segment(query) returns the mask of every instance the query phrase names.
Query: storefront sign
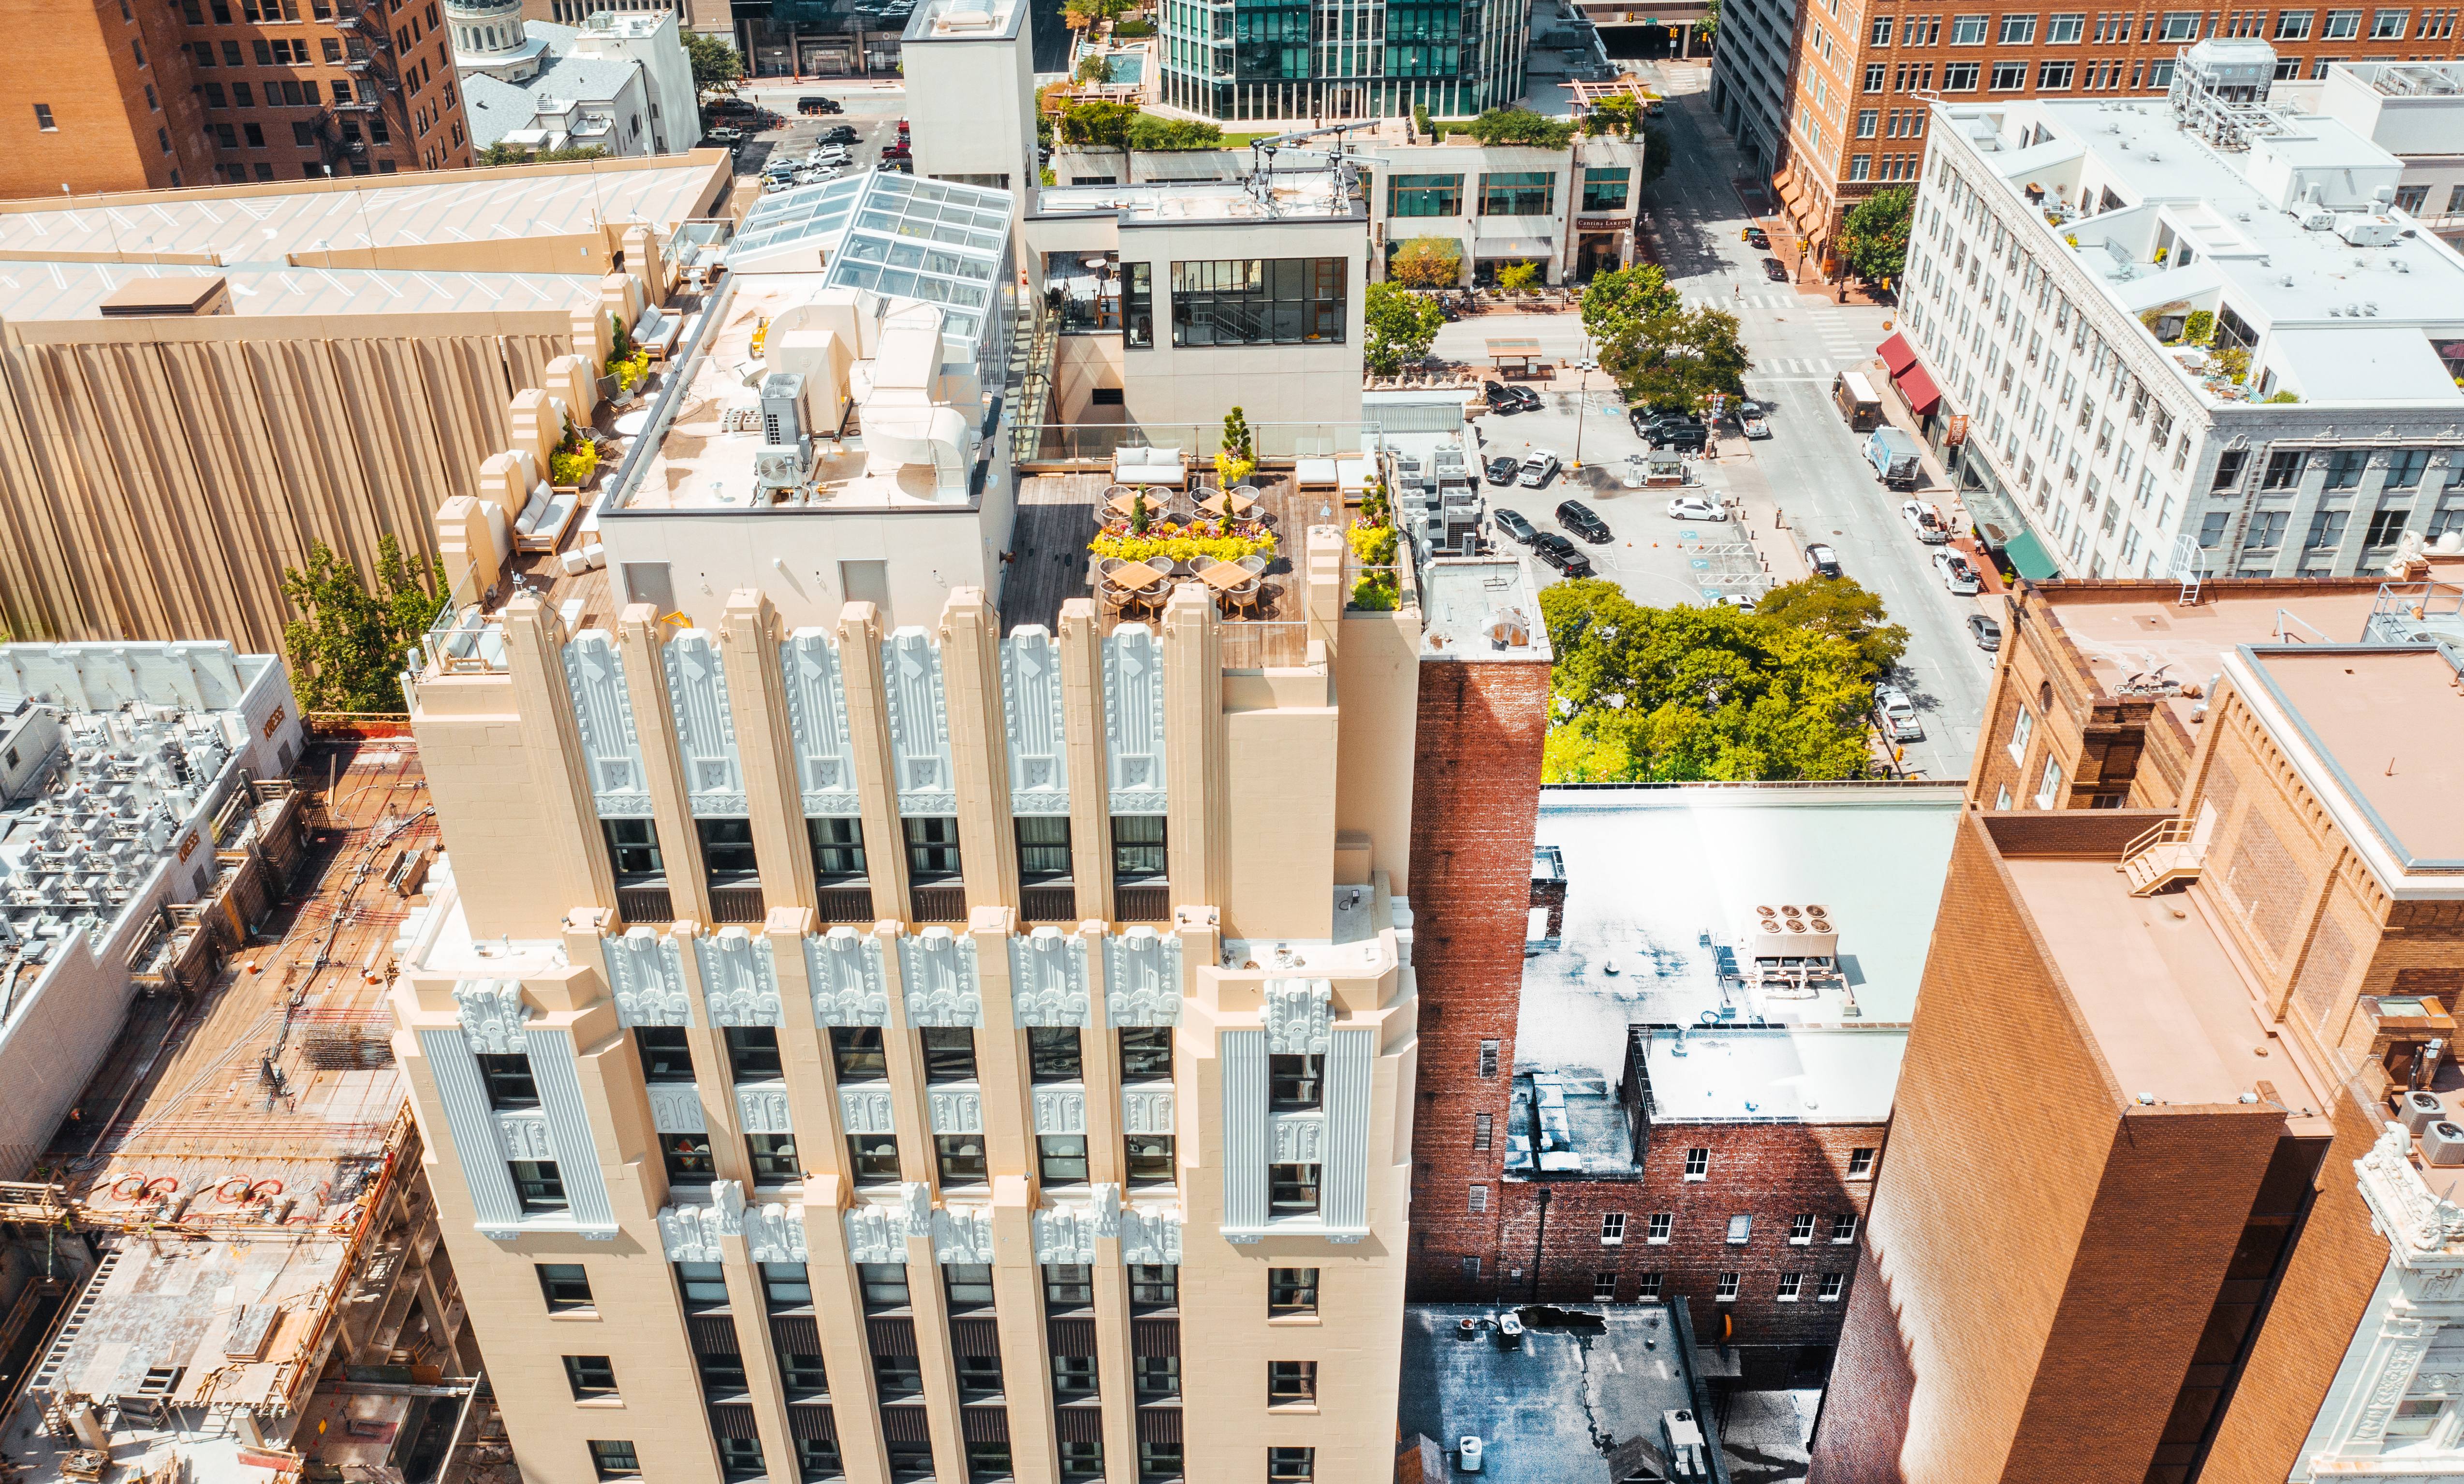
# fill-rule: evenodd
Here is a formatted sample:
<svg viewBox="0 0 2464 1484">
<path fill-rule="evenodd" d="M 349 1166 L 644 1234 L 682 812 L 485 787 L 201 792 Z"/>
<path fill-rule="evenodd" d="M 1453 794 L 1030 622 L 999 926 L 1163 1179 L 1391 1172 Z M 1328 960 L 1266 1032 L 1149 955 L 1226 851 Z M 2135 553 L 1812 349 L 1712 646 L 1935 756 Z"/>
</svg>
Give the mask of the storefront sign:
<svg viewBox="0 0 2464 1484">
<path fill-rule="evenodd" d="M 1624 229 L 1627 225 L 1625 219 L 1618 217 L 1579 217 L 1576 224 L 1579 230 L 1616 231 Z"/>
<path fill-rule="evenodd" d="M 1945 443 L 1947 447 L 1959 447 L 1965 444 L 1968 432 L 1969 417 L 1963 414 L 1950 416 Z"/>
</svg>

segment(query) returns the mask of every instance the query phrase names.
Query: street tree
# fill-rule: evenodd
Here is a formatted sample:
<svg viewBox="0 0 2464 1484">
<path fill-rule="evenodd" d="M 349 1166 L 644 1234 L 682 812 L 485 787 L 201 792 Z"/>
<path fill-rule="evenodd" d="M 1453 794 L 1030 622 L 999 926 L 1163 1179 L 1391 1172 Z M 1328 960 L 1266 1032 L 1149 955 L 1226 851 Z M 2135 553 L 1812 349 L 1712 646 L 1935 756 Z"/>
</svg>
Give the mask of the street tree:
<svg viewBox="0 0 2464 1484">
<path fill-rule="evenodd" d="M 1405 364 L 1424 358 L 1445 319 L 1435 302 L 1392 282 L 1370 283 L 1362 295 L 1367 340 L 1363 359 L 1370 372 L 1381 376 L 1396 376 Z"/>
<path fill-rule="evenodd" d="M 1715 39 L 1719 30 L 1721 0 L 1705 0 L 1705 12 L 1694 22 L 1694 32 L 1697 38 L 1707 42 Z"/>
<path fill-rule="evenodd" d="M 1462 251 L 1460 243 L 1452 238 L 1425 235 L 1411 238 L 1398 248 L 1389 269 L 1390 279 L 1412 288 L 1452 288 L 1461 280 Z"/>
<path fill-rule="evenodd" d="M 1881 191 L 1866 199 L 1847 213 L 1841 231 L 1840 254 L 1848 269 L 1868 283 L 1898 280 L 1903 272 L 1912 218 L 1914 190 L 1906 186 Z"/>
<path fill-rule="evenodd" d="M 1839 639 L 1853 647 L 1860 658 L 1865 679 L 1878 679 L 1892 670 L 1904 653 L 1910 637 L 1906 627 L 1889 622 L 1881 599 L 1849 578 L 1815 576 L 1771 589 L 1757 605 L 1755 614 Z"/>
<path fill-rule="evenodd" d="M 1738 338 L 1738 319 L 1732 312 L 1712 308 L 1666 312 L 1620 323 L 1607 338 L 1597 341 L 1597 362 L 1614 378 L 1629 404 L 1668 409 L 1693 409 L 1714 391 L 1737 398 L 1744 394 L 1743 375 L 1753 366 Z"/>
<path fill-rule="evenodd" d="M 1544 782 L 1831 779 L 1862 776 L 1869 766 L 1861 717 L 1868 692 L 1861 660 L 1851 644 L 1837 637 L 1729 606 L 1650 608 L 1633 602 L 1614 582 L 1590 578 L 1551 584 L 1540 597 L 1555 657 L 1551 730 L 1544 745 Z"/>
<path fill-rule="evenodd" d="M 1650 317 L 1682 310 L 1682 295 L 1666 283 L 1662 270 L 1658 265 L 1643 263 L 1596 274 L 1585 288 L 1580 310 L 1584 328 L 1595 344 L 1605 343 L 1618 332 Z"/>
<path fill-rule="evenodd" d="M 742 56 L 724 36 L 690 30 L 682 33 L 698 96 L 732 91 L 744 75 Z"/>
<path fill-rule="evenodd" d="M 377 557 L 378 593 L 372 593 L 357 569 L 320 540 L 312 545 L 305 569 L 284 568 L 281 588 L 301 617 L 285 624 L 284 642 L 294 690 L 307 710 L 387 713 L 401 709 L 404 699 L 396 678 L 406 665 L 406 651 L 420 638 L 435 612 L 443 583 L 442 564 L 407 556 L 391 534 L 380 537 Z"/>
</svg>

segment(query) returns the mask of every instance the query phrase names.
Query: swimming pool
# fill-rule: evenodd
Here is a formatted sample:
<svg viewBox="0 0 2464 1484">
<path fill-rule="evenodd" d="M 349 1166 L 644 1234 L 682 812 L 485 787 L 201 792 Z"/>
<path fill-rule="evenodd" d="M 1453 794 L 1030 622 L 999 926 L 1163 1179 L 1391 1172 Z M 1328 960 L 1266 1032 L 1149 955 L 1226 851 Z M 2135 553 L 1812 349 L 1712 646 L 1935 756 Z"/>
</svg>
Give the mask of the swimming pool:
<svg viewBox="0 0 2464 1484">
<path fill-rule="evenodd" d="M 1143 81 L 1144 56 L 1142 53 L 1115 53 L 1107 57 L 1107 82 L 1113 84 L 1134 84 Z"/>
</svg>

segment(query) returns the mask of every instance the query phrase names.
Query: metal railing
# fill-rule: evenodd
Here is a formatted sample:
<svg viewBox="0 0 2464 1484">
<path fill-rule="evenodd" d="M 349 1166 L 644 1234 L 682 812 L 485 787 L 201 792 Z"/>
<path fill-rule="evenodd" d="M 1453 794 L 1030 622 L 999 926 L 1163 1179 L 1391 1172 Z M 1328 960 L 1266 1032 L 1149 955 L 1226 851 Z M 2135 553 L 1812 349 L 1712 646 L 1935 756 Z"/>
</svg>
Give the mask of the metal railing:
<svg viewBox="0 0 2464 1484">
<path fill-rule="evenodd" d="M 1077 892 L 1073 883 L 1045 883 L 1022 885 L 1022 919 L 1031 923 L 1072 923 L 1078 920 Z"/>
<path fill-rule="evenodd" d="M 709 891 L 713 920 L 719 925 L 761 924 L 766 920 L 766 907 L 763 890 L 758 883 L 750 884 L 712 884 Z"/>
<path fill-rule="evenodd" d="M 617 903 L 619 917 L 627 924 L 668 923 L 674 920 L 671 892 L 666 885 L 654 886 L 617 887 Z"/>
<path fill-rule="evenodd" d="M 963 882 L 911 884 L 910 892 L 910 920 L 918 923 L 943 924 L 961 923 L 967 921 L 968 911 Z"/>
<path fill-rule="evenodd" d="M 1114 888 L 1113 917 L 1115 921 L 1138 923 L 1165 922 L 1171 918 L 1169 883 L 1117 884 Z"/>
<path fill-rule="evenodd" d="M 1022 456 L 1022 462 L 1108 462 L 1119 447 L 1176 447 L 1192 471 L 1208 471 L 1221 446 L 1222 426 L 1215 423 L 1195 425 L 1050 425 L 1022 428 L 1018 447 L 1034 450 Z M 1371 419 L 1358 422 L 1250 424 L 1253 450 L 1263 463 L 1287 466 L 1295 458 L 1360 454 L 1381 448 L 1381 424 Z"/>
<path fill-rule="evenodd" d="M 873 906 L 873 893 L 869 884 L 818 884 L 817 897 L 820 921 L 828 924 L 869 924 L 876 920 Z"/>
</svg>

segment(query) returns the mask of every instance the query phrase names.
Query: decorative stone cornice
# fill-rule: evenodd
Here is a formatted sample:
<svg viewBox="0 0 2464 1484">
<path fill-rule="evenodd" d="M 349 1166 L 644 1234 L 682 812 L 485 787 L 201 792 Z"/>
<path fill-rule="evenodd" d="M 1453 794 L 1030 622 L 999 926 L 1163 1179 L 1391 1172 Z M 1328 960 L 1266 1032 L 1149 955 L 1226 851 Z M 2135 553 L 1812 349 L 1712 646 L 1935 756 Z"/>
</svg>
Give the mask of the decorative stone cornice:
<svg viewBox="0 0 2464 1484">
<path fill-rule="evenodd" d="M 673 1204 L 662 1209 L 657 1217 L 665 1255 L 669 1262 L 723 1262 L 722 1237 L 743 1233 L 745 1206 L 741 1184 L 734 1181 L 714 1181 L 709 1187 L 709 1204 Z"/>
<path fill-rule="evenodd" d="M 1269 1054 L 1324 1055 L 1329 1049 L 1332 1015 L 1331 981 L 1325 979 L 1269 980 L 1265 987 L 1262 1022 L 1266 1032 Z"/>
<path fill-rule="evenodd" d="M 805 959 L 815 1018 L 821 1026 L 882 1026 L 887 1023 L 888 996 L 884 982 L 882 944 L 878 938 L 844 925 L 804 939 Z"/>
<path fill-rule="evenodd" d="M 769 939 L 753 935 L 739 926 L 693 940 L 706 1002 L 713 1026 L 779 1026 L 781 1022 L 781 998 Z"/>
<path fill-rule="evenodd" d="M 2432 1193 L 2410 1161 L 2411 1139 L 2401 1124 L 2390 1123 L 2368 1153 L 2355 1163 L 2361 1192 L 2384 1234 L 2389 1237 L 2394 1261 L 2405 1268 L 2464 1266 L 2464 1208 Z"/>
<path fill-rule="evenodd" d="M 473 1052 L 477 1055 L 520 1053 L 528 1050 L 520 1033 L 531 1015 L 531 1009 L 522 999 L 519 980 L 472 979 L 457 982 L 452 990 L 459 1019 Z"/>
<path fill-rule="evenodd" d="M 1157 933 L 1153 928 L 1138 926 L 1105 940 L 1105 989 L 1108 1021 L 1114 1027 L 1158 1027 L 1178 1025 L 1183 994 L 1181 942 L 1177 935 Z"/>
<path fill-rule="evenodd" d="M 1015 1023 L 1021 1027 L 1088 1026 L 1090 1003 L 1087 966 L 1088 950 L 1085 936 L 1047 926 L 1008 939 Z"/>
<path fill-rule="evenodd" d="M 901 977 L 909 1023 L 918 1026 L 952 1027 L 981 1027 L 981 998 L 976 960 L 976 945 L 971 935 L 955 934 L 945 927 L 933 927 L 899 940 Z"/>
<path fill-rule="evenodd" d="M 744 1213 L 743 1229 L 751 1260 L 758 1262 L 807 1262 L 809 1255 L 805 1227 L 797 1207 L 784 1202 L 751 1206 Z"/>
<path fill-rule="evenodd" d="M 648 927 L 635 927 L 621 935 L 604 940 L 603 955 L 621 1024 L 627 1026 L 686 1026 L 691 1024 L 691 999 L 683 981 L 680 944 Z"/>
</svg>

